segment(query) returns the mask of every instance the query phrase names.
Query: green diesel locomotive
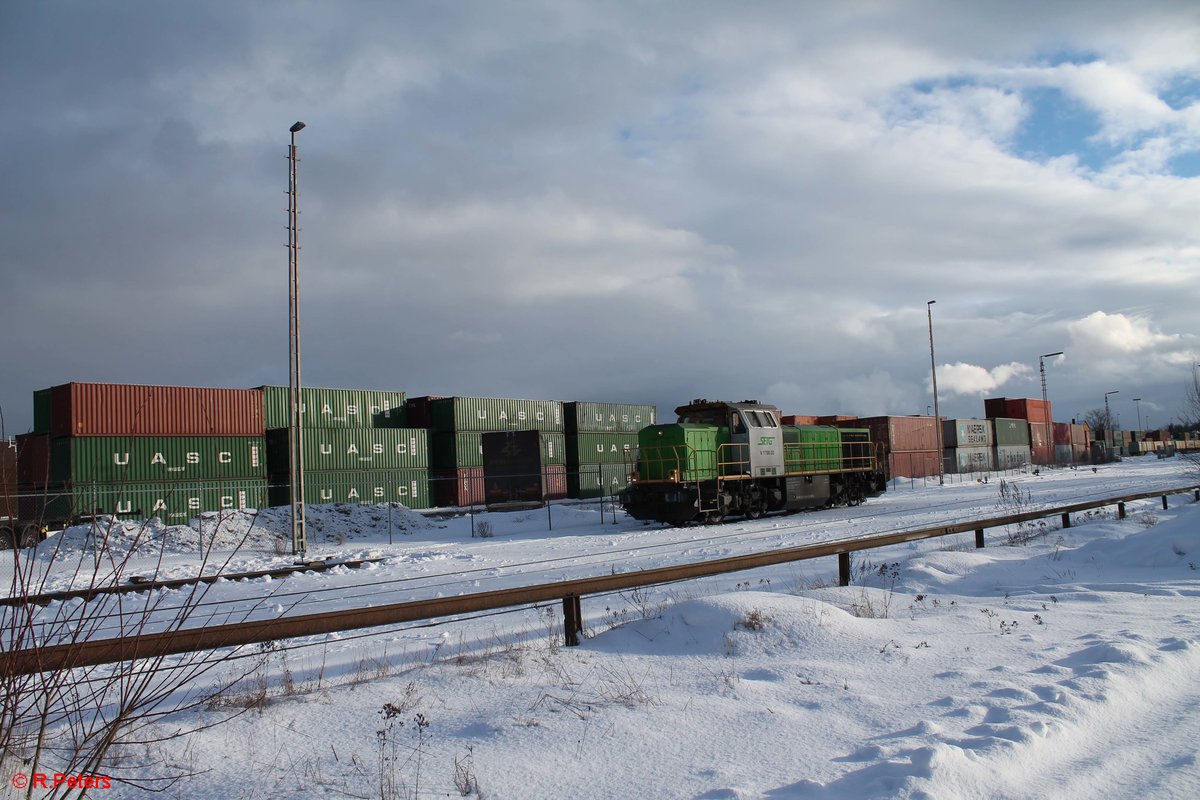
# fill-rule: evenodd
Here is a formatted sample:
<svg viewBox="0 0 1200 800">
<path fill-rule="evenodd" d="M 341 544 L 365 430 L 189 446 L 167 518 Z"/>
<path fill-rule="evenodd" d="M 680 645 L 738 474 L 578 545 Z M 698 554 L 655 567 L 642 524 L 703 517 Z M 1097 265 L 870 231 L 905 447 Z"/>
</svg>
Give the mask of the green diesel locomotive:
<svg viewBox="0 0 1200 800">
<path fill-rule="evenodd" d="M 698 400 L 676 409 L 677 423 L 653 425 L 640 430 L 636 464 L 629 486 L 619 495 L 621 504 L 633 518 L 675 524 L 720 522 L 727 516 L 742 516 L 753 519 L 775 511 L 790 512 L 833 505 L 854 505 L 883 491 L 887 484 L 868 429 L 781 425 L 776 407 L 751 401 L 736 403 Z"/>
</svg>

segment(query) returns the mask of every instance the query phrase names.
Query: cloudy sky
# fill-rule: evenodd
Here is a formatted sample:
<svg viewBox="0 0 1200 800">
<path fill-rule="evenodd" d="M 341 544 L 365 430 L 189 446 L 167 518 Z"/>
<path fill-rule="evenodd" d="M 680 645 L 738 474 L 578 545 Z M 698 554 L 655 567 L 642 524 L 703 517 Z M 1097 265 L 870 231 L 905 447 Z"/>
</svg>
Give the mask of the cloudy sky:
<svg viewBox="0 0 1200 800">
<path fill-rule="evenodd" d="M 922 414 L 932 402 L 926 302 L 931 298 L 942 414 L 981 417 L 984 396 L 1041 397 L 1038 355 L 1066 351 L 1045 363 L 1050 397 L 1060 422 L 1102 406 L 1105 391 L 1124 425 L 1157 424 L 1178 419 L 1200 340 L 1200 3 L 1180 2 L 509 2 L 169 2 L 8 0 L 0 8 L 0 260 L 4 305 L 0 400 L 8 436 L 32 426 L 31 390 L 74 380 L 247 387 L 287 381 L 287 145 L 292 122 L 305 121 L 299 144 L 303 375 L 306 384 L 452 394 L 656 403 L 664 414 L 691 397 L 769 400 L 789 413 Z"/>
</svg>

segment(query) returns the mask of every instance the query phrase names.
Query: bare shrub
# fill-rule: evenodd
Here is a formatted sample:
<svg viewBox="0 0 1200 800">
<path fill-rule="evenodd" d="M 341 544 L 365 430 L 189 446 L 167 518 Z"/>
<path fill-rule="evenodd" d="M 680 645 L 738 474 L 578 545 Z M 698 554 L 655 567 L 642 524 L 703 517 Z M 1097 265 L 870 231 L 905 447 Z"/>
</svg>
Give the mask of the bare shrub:
<svg viewBox="0 0 1200 800">
<path fill-rule="evenodd" d="M 487 520 L 482 520 L 476 523 L 475 528 L 476 534 L 481 538 L 490 538 L 494 537 L 494 531 L 491 522 Z"/>
<path fill-rule="evenodd" d="M 233 668 L 232 674 L 218 680 L 215 689 L 200 685 L 234 660 L 238 652 L 205 652 L 147 658 L 97 666 L 56 667 L 52 655 L 88 642 L 203 625 L 204 598 L 214 584 L 198 583 L 180 592 L 149 591 L 133 595 L 97 593 L 77 602 L 38 605 L 29 599 L 47 591 L 51 577 L 68 580 L 73 587 L 95 592 L 124 584 L 132 573 L 152 566 L 155 576 L 162 571 L 163 547 L 156 547 L 157 561 L 134 557 L 139 547 L 150 541 L 155 526 L 145 523 L 132 534 L 110 518 L 96 523 L 87 547 L 70 548 L 81 539 L 63 534 L 28 550 L 13 550 L 13 571 L 6 604 L 0 607 L 0 774 L 106 775 L 115 783 L 151 791 L 163 791 L 185 777 L 187 772 L 168 763 L 148 764 L 139 757 L 167 739 L 186 737 L 192 731 L 175 728 L 165 736 L 153 727 L 163 716 L 210 705 L 214 696 L 254 675 L 255 666 Z M 233 554 L 219 564 L 213 550 L 216 534 L 202 550 L 197 575 L 227 570 Z M 80 789 L 63 784 L 38 794 L 45 799 L 80 795 Z M 146 777 L 150 767 L 158 767 L 159 777 Z M 33 782 L 21 796 L 33 798 Z"/>
</svg>

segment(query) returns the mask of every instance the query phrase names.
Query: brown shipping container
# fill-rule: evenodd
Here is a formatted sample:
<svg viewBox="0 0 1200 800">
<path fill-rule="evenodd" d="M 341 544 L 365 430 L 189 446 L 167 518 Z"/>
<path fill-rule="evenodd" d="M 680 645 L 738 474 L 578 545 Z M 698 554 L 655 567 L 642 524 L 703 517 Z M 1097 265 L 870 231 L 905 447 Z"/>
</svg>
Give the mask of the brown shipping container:
<svg viewBox="0 0 1200 800">
<path fill-rule="evenodd" d="M 1032 421 L 1029 423 L 1031 447 L 1051 447 L 1053 443 L 1049 435 L 1049 431 L 1046 425 Z"/>
<path fill-rule="evenodd" d="M 1023 419 L 1029 422 L 1044 424 L 1052 420 L 1051 404 L 1038 399 L 1026 398 L 991 398 L 985 400 L 985 415 L 990 418 L 1004 418 Z"/>
<path fill-rule="evenodd" d="M 942 466 L 941 454 L 935 450 L 927 451 L 905 451 L 893 452 L 888 456 L 889 478 L 919 478 L 937 476 Z"/>
<path fill-rule="evenodd" d="M 860 417 L 849 415 L 823 415 L 816 417 L 815 425 L 837 425 L 844 422 L 858 421 Z"/>
<path fill-rule="evenodd" d="M 1056 423 L 1053 424 L 1053 442 L 1055 446 L 1070 445 L 1072 442 L 1072 426 L 1067 423 Z"/>
<path fill-rule="evenodd" d="M 53 387 L 51 431 L 52 436 L 113 436 L 136 435 L 161 436 L 217 435 L 263 436 L 264 431 L 262 394 L 256 390 L 119 384 L 71 383 Z"/>
<path fill-rule="evenodd" d="M 485 501 L 483 467 L 472 467 L 452 470 L 430 470 L 431 491 L 437 506 L 461 506 L 482 505 Z"/>
<path fill-rule="evenodd" d="M 21 434 L 16 437 L 17 455 L 17 481 L 19 486 L 26 488 L 41 488 L 46 486 L 50 479 L 50 437 L 46 434 Z"/>
<path fill-rule="evenodd" d="M 405 410 L 405 425 L 413 428 L 432 428 L 432 400 L 442 399 L 442 396 L 423 396 L 421 397 L 410 397 L 406 399 Z"/>
<path fill-rule="evenodd" d="M 802 415 L 786 415 L 781 418 L 781 425 L 800 425 L 809 426 L 818 424 L 818 416 Z"/>
<path fill-rule="evenodd" d="M 838 427 L 869 428 L 873 442 L 882 443 L 885 452 L 932 451 L 935 465 L 933 474 L 937 474 L 937 467 L 941 454 L 938 448 L 937 423 L 934 417 L 924 416 L 885 416 L 864 418 L 837 422 Z"/>
<path fill-rule="evenodd" d="M 11 440 L 0 440 L 0 518 L 13 517 L 17 516 L 17 452 L 15 443 Z"/>
</svg>

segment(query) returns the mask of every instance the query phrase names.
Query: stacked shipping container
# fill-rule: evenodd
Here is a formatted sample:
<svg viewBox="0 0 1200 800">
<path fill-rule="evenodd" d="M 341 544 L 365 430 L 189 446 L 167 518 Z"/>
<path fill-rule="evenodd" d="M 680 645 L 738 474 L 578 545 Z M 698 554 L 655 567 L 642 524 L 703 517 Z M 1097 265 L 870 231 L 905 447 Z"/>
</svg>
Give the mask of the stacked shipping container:
<svg viewBox="0 0 1200 800">
<path fill-rule="evenodd" d="M 566 452 L 562 403 L 558 401 L 468 397 L 429 397 L 409 398 L 406 404 L 406 412 L 414 422 L 423 422 L 429 426 L 431 479 L 437 505 L 462 506 L 482 504 L 486 501 L 484 489 L 482 435 L 488 432 L 539 430 L 544 494 L 547 499 L 566 497 Z"/>
<path fill-rule="evenodd" d="M 21 519 L 60 522 L 75 517 L 103 514 L 137 519 L 155 517 L 171 523 L 186 523 L 201 511 L 265 507 L 267 502 L 263 414 L 260 393 L 252 390 L 112 384 L 70 383 L 34 392 L 35 432 L 18 438 L 18 473 Z"/>
<path fill-rule="evenodd" d="M 1029 443 L 1033 463 L 1047 465 L 1054 463 L 1055 459 L 1052 434 L 1052 414 L 1050 402 L 1027 398 L 985 398 L 985 415 L 989 418 L 1003 418 L 1024 420 L 1029 426 Z"/>
<path fill-rule="evenodd" d="M 941 468 L 942 454 L 938 447 L 937 419 L 927 416 L 882 416 L 862 418 L 820 418 L 821 420 L 830 419 L 831 423 L 841 428 L 866 428 L 870 430 L 872 439 L 876 444 L 879 457 L 886 458 L 887 473 L 889 478 L 907 477 L 914 478 L 938 475 Z"/>
<path fill-rule="evenodd" d="M 575 401 L 564 404 L 568 485 L 568 497 L 587 498 L 613 496 L 628 485 L 628 477 L 636 452 L 639 430 L 656 423 L 656 407 L 648 405 L 620 404 Z"/>
<path fill-rule="evenodd" d="M 988 471 L 995 469 L 993 428 L 989 419 L 949 419 L 943 421 L 944 470 L 948 473 L 966 473 Z"/>
<path fill-rule="evenodd" d="M 421 428 L 404 428 L 406 401 L 404 392 L 368 391 L 348 389 L 303 388 L 299 400 L 301 419 L 300 447 L 304 464 L 304 502 L 310 504 L 399 502 L 410 508 L 426 508 L 432 505 L 429 484 L 429 447 L 427 431 Z M 266 386 L 260 388 L 268 429 L 266 433 L 268 474 L 271 484 L 271 504 L 279 506 L 290 504 L 290 433 L 289 428 L 290 388 Z"/>
</svg>

